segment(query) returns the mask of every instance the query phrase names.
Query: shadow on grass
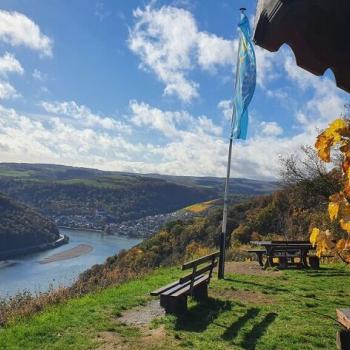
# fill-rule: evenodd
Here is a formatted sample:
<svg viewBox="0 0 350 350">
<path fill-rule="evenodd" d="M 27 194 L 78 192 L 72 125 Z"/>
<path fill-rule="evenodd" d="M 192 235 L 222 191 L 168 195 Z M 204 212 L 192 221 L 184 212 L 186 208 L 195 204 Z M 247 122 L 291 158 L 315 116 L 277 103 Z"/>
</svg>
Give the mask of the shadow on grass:
<svg viewBox="0 0 350 350">
<path fill-rule="evenodd" d="M 253 327 L 249 333 L 245 334 L 244 338 L 241 345 L 245 350 L 254 350 L 258 341 L 264 334 L 267 329 L 274 321 L 278 314 L 274 313 L 268 313 L 263 319 L 262 321 L 261 321 Z"/>
<path fill-rule="evenodd" d="M 248 309 L 246 313 L 242 316 L 238 318 L 238 320 L 233 323 L 228 327 L 227 327 L 225 331 L 222 335 L 222 338 L 227 341 L 229 341 L 235 338 L 238 334 L 241 328 L 250 320 L 256 317 L 258 314 L 260 310 L 257 308 L 250 308 L 252 309 Z"/>
<path fill-rule="evenodd" d="M 348 271 L 343 271 L 339 269 L 331 268 L 321 268 L 317 270 L 312 270 L 312 269 L 304 271 L 307 276 L 310 277 L 348 277 L 350 276 L 350 272 Z"/>
<path fill-rule="evenodd" d="M 194 307 L 190 308 L 187 313 L 178 317 L 176 321 L 175 328 L 177 330 L 183 330 L 195 332 L 202 332 L 218 317 L 220 313 L 231 310 L 233 305 L 228 301 L 224 301 L 212 298 L 208 298 L 206 302 L 196 304 Z"/>
<path fill-rule="evenodd" d="M 247 285 L 254 286 L 265 289 L 266 290 L 278 292 L 286 292 L 290 291 L 286 288 L 281 287 L 277 287 L 273 285 L 267 285 L 254 282 L 237 280 L 229 278 L 225 278 L 225 281 L 229 281 L 234 282 L 238 284 L 242 284 Z"/>
</svg>

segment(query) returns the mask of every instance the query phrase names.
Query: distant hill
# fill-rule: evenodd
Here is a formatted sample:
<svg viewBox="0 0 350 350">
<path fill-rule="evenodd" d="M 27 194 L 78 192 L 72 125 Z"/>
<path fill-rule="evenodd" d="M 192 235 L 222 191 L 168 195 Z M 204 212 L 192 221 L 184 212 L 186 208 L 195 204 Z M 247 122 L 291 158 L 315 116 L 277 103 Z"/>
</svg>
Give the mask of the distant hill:
<svg viewBox="0 0 350 350">
<path fill-rule="evenodd" d="M 59 238 L 59 233 L 56 225 L 52 222 L 28 207 L 13 200 L 2 194 L 0 194 L 0 256 L 5 252 L 31 247 L 53 242 Z"/>
<path fill-rule="evenodd" d="M 183 208 L 192 204 L 222 197 L 224 182 L 223 178 L 170 176 L 154 174 L 138 174 L 119 172 L 102 171 L 94 169 L 81 168 L 56 165 L 4 163 L 0 163 L 0 191 L 37 209 L 43 214 L 55 219 L 64 217 L 68 225 L 70 221 L 81 221 L 81 225 L 101 225 L 112 222 L 119 222 L 151 215 L 170 212 Z M 231 194 L 252 195 L 269 193 L 278 188 L 277 182 L 270 182 L 245 179 L 231 179 Z"/>
</svg>

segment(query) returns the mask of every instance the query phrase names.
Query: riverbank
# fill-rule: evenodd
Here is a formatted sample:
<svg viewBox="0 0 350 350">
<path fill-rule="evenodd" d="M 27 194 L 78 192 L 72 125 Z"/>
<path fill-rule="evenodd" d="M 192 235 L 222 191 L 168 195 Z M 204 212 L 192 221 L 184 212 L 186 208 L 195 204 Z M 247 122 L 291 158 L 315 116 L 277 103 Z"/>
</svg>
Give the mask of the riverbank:
<svg viewBox="0 0 350 350">
<path fill-rule="evenodd" d="M 27 247 L 19 249 L 10 250 L 5 252 L 0 252 L 0 261 L 19 257 L 24 255 L 31 254 L 51 249 L 57 248 L 69 242 L 69 238 L 68 236 L 63 234 L 59 234 L 59 238 L 55 241 L 54 242 L 46 243 L 40 245 Z"/>
<path fill-rule="evenodd" d="M 64 229 L 78 231 L 89 231 L 94 232 L 107 233 L 104 230 L 100 229 L 89 228 L 81 227 L 77 227 L 61 226 L 56 226 L 60 229 Z"/>
</svg>

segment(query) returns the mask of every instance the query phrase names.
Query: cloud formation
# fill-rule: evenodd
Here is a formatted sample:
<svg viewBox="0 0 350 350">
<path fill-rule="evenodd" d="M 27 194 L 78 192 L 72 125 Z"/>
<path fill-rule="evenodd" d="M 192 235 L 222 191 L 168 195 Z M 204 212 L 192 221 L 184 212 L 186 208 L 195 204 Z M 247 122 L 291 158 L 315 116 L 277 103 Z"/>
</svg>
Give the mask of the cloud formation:
<svg viewBox="0 0 350 350">
<path fill-rule="evenodd" d="M 130 31 L 128 43 L 130 50 L 136 54 L 141 59 L 141 69 L 150 70 L 156 74 L 157 78 L 165 84 L 164 95 L 175 95 L 187 103 L 198 96 L 199 84 L 188 77 L 190 72 L 196 68 L 213 71 L 216 67 L 232 63 L 234 48 L 233 42 L 198 29 L 196 21 L 192 14 L 188 10 L 170 6 L 164 6 L 158 9 L 149 4 L 143 9 L 138 8 L 134 11 L 135 25 Z"/>
<path fill-rule="evenodd" d="M 2 41 L 13 46 L 24 46 L 37 51 L 44 56 L 52 56 L 52 51 L 53 43 L 52 39 L 42 33 L 38 25 L 28 17 L 18 12 L 11 12 L 3 10 L 0 10 L 0 41 Z"/>
</svg>

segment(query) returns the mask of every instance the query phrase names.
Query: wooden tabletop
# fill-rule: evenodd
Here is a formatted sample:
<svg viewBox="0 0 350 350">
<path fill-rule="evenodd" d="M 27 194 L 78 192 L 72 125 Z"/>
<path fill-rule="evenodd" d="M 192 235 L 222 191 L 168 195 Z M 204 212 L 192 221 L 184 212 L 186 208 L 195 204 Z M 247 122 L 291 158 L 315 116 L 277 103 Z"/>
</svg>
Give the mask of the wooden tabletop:
<svg viewBox="0 0 350 350">
<path fill-rule="evenodd" d="M 312 244 L 308 241 L 252 241 L 249 243 L 256 245 L 258 245 L 268 247 L 274 247 L 293 248 L 306 248 L 311 249 L 313 248 Z"/>
</svg>

